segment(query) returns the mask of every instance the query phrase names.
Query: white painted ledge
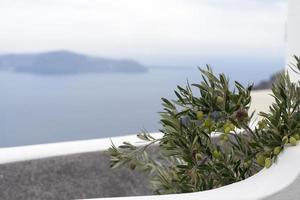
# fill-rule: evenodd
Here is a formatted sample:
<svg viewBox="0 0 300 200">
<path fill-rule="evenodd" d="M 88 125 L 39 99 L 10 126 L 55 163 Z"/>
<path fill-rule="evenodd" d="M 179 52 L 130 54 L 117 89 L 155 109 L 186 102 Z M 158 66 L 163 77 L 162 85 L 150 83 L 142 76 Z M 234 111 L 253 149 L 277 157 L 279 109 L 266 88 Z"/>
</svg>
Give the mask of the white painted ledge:
<svg viewBox="0 0 300 200">
<path fill-rule="evenodd" d="M 141 144 L 136 135 L 129 135 L 117 137 L 96 139 L 65 142 L 54 143 L 46 144 L 32 145 L 16 147 L 0 148 L 0 164 L 4 164 L 8 163 L 24 161 L 29 160 L 39 159 L 51 157 L 82 153 L 101 151 L 107 150 L 111 145 L 111 140 L 117 146 L 121 145 L 121 143 L 125 141 L 129 141 L 136 145 Z M 153 133 L 152 135 L 156 138 L 162 137 L 162 133 Z"/>
<path fill-rule="evenodd" d="M 264 169 L 258 173 L 248 179 L 219 188 L 207 191 L 183 194 L 162 195 L 150 196 L 125 197 L 113 198 L 103 198 L 106 200 L 164 200 L 259 200 L 261 199 L 270 200 L 274 198 L 269 196 L 271 196 L 281 192 L 285 190 L 289 186 L 293 184 L 300 175 L 300 159 L 297 158 L 300 156 L 300 144 L 295 147 L 287 147 L 285 151 L 279 156 L 278 161 L 272 167 L 268 169 Z M 288 195 L 291 200 L 299 199 L 299 194 L 295 193 L 293 194 L 289 193 Z M 299 184 L 297 188 L 299 188 Z"/>
</svg>

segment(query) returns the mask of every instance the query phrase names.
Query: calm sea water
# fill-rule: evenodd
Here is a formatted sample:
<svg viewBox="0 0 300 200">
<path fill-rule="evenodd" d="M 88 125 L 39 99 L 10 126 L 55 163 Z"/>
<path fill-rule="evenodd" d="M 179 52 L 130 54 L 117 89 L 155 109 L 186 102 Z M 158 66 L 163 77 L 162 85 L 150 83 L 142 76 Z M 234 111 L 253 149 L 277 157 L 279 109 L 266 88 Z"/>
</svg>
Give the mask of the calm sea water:
<svg viewBox="0 0 300 200">
<path fill-rule="evenodd" d="M 185 85 L 187 77 L 192 82 L 200 81 L 199 71 L 195 68 L 191 68 L 176 70 L 153 68 L 147 73 L 143 74 L 93 74 L 58 76 L 39 76 L 28 74 L 19 74 L 7 72 L 0 72 L 0 90 L 1 94 L 0 103 L 0 147 L 24 145 L 54 142 L 96 138 L 138 133 L 142 129 L 146 129 L 149 131 L 157 131 L 159 128 L 159 117 L 158 112 L 162 109 L 160 103 L 160 97 L 173 97 L 173 91 L 178 84 Z M 272 72 L 276 72 L 280 67 L 275 68 L 246 69 L 232 69 L 227 72 L 233 79 L 241 80 L 244 83 L 256 81 L 269 77 Z"/>
</svg>

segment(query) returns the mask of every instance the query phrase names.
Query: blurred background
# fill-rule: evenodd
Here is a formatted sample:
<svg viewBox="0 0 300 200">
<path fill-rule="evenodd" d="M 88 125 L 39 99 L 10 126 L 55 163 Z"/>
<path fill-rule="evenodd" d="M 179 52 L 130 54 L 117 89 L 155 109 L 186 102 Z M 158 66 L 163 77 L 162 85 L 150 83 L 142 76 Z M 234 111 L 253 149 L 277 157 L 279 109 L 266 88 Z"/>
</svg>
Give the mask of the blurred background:
<svg viewBox="0 0 300 200">
<path fill-rule="evenodd" d="M 267 87 L 267 83 L 259 84 L 264 80 L 268 81 L 272 76 L 284 68 L 285 48 L 285 34 L 287 13 L 287 0 L 254 0 L 250 1 L 240 0 L 161 0 L 46 0 L 1 0 L 0 5 L 0 93 L 0 147 L 4 147 L 64 141 L 108 137 L 137 133 L 143 129 L 153 132 L 160 130 L 158 111 L 162 111 L 160 97 L 174 98 L 173 91 L 177 85 L 185 85 L 187 80 L 192 83 L 202 81 L 197 67 L 203 67 L 207 64 L 211 65 L 215 72 L 224 72 L 232 81 L 236 80 L 246 85 L 253 83 L 260 89 Z"/>
</svg>

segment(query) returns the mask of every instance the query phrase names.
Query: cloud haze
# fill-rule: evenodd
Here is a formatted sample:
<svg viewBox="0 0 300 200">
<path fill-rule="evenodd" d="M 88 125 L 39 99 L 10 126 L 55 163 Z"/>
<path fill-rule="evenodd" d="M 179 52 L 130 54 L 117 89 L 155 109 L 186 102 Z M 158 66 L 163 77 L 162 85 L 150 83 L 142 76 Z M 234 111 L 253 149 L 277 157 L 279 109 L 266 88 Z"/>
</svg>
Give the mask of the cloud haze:
<svg viewBox="0 0 300 200">
<path fill-rule="evenodd" d="M 276 56 L 283 53 L 284 42 L 286 11 L 286 1 L 282 0 L 255 0 L 251 1 L 237 0 L 222 1 L 218 0 L 82 0 L 1 0 L 0 5 L 0 25 L 1 29 L 0 36 L 0 53 L 9 52 L 22 52 L 43 51 L 57 49 L 68 49 L 90 54 L 114 57 L 131 57 L 146 63 L 160 64 L 166 59 L 178 58 L 178 62 L 182 60 L 200 55 L 208 55 L 217 54 L 221 55 L 246 54 L 269 55 Z"/>
</svg>

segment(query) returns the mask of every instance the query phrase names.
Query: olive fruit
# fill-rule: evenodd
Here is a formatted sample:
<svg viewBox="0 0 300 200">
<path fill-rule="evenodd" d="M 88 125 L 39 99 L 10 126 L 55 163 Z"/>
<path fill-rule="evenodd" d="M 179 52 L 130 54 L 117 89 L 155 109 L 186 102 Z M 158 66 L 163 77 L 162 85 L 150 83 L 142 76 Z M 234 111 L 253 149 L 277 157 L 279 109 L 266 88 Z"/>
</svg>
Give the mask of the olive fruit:
<svg viewBox="0 0 300 200">
<path fill-rule="evenodd" d="M 196 114 L 198 120 L 202 120 L 204 117 L 204 113 L 202 111 L 198 111 Z"/>
<path fill-rule="evenodd" d="M 262 155 L 258 155 L 256 159 L 256 161 L 260 166 L 264 166 L 265 164 L 265 157 Z"/>
<path fill-rule="evenodd" d="M 297 144 L 297 140 L 293 137 L 290 137 L 289 139 L 289 143 L 294 146 L 298 145 Z"/>
<path fill-rule="evenodd" d="M 224 98 L 220 96 L 218 96 L 216 100 L 216 101 L 218 105 L 222 105 L 224 102 Z"/>
<path fill-rule="evenodd" d="M 219 151 L 215 150 L 214 150 L 212 154 L 212 155 L 215 159 L 219 159 L 221 157 L 221 153 Z"/>
<path fill-rule="evenodd" d="M 272 164 L 272 162 L 271 158 L 266 158 L 265 161 L 265 166 L 266 168 L 270 168 Z"/>
<path fill-rule="evenodd" d="M 195 158 L 197 161 L 201 160 L 201 158 L 202 158 L 200 153 L 196 153 Z"/>
<path fill-rule="evenodd" d="M 279 155 L 282 149 L 279 145 L 278 147 L 275 147 L 273 151 L 274 155 Z"/>
</svg>

